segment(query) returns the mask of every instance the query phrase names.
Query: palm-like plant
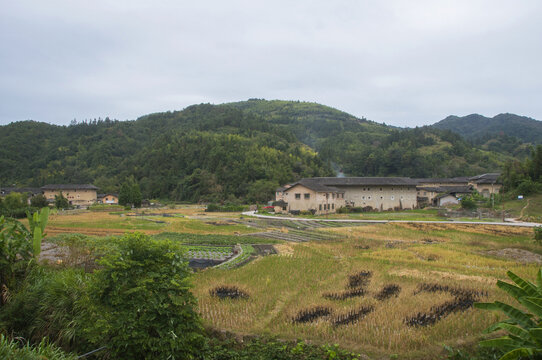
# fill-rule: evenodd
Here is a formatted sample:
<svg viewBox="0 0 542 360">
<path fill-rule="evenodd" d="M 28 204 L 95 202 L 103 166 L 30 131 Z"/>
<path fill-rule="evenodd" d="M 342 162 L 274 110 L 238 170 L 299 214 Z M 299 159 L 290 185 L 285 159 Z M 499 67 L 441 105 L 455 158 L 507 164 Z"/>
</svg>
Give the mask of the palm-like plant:
<svg viewBox="0 0 542 360">
<path fill-rule="evenodd" d="M 474 306 L 481 309 L 500 311 L 507 315 L 508 319 L 497 323 L 485 330 L 489 333 L 500 330 L 504 330 L 509 333 L 502 337 L 480 342 L 480 346 L 498 348 L 506 352 L 499 360 L 505 360 L 537 357 L 542 355 L 542 269 L 539 269 L 535 284 L 523 279 L 510 271 L 506 272 L 508 276 L 516 285 L 498 280 L 497 286 L 516 299 L 528 312 L 522 310 L 508 304 L 497 301 L 490 303 L 475 303 Z"/>
</svg>

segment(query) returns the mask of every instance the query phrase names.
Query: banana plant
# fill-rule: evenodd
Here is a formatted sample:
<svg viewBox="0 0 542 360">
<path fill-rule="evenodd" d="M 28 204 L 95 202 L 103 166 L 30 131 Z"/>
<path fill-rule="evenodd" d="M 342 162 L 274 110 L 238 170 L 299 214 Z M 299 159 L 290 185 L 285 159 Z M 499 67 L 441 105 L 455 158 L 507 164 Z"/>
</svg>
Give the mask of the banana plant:
<svg viewBox="0 0 542 360">
<path fill-rule="evenodd" d="M 41 250 L 41 246 L 42 240 L 45 235 L 45 228 L 47 224 L 48 220 L 49 213 L 49 209 L 50 208 L 46 207 L 32 214 L 27 211 L 27 216 L 29 223 L 29 225 L 33 240 L 33 254 L 35 258 L 39 257 Z"/>
<path fill-rule="evenodd" d="M 500 330 L 505 330 L 508 334 L 502 337 L 480 342 L 480 346 L 498 348 L 506 353 L 499 360 L 504 360 L 528 358 L 537 358 L 542 355 L 542 269 L 538 270 L 536 284 L 523 279 L 509 270 L 507 273 L 508 277 L 516 284 L 512 284 L 499 280 L 496 285 L 510 295 L 526 309 L 527 311 L 502 302 L 496 301 L 492 303 L 475 303 L 474 306 L 480 309 L 499 311 L 508 316 L 508 319 L 497 323 L 489 327 L 485 332 L 489 333 Z"/>
</svg>

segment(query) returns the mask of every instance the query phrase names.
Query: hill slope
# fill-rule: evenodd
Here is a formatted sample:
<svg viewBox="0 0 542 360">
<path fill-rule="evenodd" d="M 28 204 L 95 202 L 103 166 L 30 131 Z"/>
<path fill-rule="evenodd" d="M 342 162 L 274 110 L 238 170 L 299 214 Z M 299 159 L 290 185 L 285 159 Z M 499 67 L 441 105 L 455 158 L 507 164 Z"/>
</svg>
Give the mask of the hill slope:
<svg viewBox="0 0 542 360">
<path fill-rule="evenodd" d="M 450 131 L 432 128 L 400 129 L 362 119 L 320 104 L 290 101 L 250 100 L 222 105 L 193 105 L 181 111 L 150 114 L 133 121 L 96 120 L 67 126 L 58 126 L 30 121 L 14 123 L 0 127 L 0 186 L 16 184 L 38 186 L 48 183 L 93 183 L 104 191 L 116 191 L 125 179 L 132 176 L 140 183 L 144 196 L 195 201 L 240 198 L 252 201 L 266 199 L 276 186 L 304 177 L 333 175 L 332 167 L 352 176 L 389 176 L 436 177 L 470 175 L 499 170 L 507 156 L 475 147 Z"/>
<path fill-rule="evenodd" d="M 506 113 L 497 115 L 493 118 L 489 118 L 476 114 L 472 114 L 464 117 L 452 116 L 448 116 L 447 118 L 436 123 L 432 126 L 439 129 L 451 130 L 467 139 L 472 140 L 487 139 L 489 134 L 490 138 L 499 135 L 505 135 L 515 137 L 523 142 L 528 143 L 538 144 L 542 143 L 542 122 L 531 118 Z"/>
</svg>

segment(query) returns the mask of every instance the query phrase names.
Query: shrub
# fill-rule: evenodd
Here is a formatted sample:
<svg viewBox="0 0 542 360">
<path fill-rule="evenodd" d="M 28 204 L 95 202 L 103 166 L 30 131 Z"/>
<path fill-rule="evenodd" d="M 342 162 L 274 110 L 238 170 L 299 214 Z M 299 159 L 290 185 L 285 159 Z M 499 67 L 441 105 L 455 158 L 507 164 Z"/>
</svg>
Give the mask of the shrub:
<svg viewBox="0 0 542 360">
<path fill-rule="evenodd" d="M 517 187 L 516 192 L 519 194 L 523 195 L 527 195 L 536 193 L 540 193 L 542 190 L 542 184 L 533 181 L 529 179 L 530 180 L 523 180 Z"/>
<path fill-rule="evenodd" d="M 48 206 L 48 202 L 46 198 L 43 194 L 37 194 L 30 199 L 30 203 L 32 207 L 39 208 L 49 207 Z"/>
<path fill-rule="evenodd" d="M 6 219 L 1 215 L 0 220 L 0 287 L 5 287 L 10 288 L 15 285 L 15 281 L 17 277 L 22 277 L 27 269 L 29 262 L 32 257 L 32 235 L 19 221 Z M 3 296 L 0 296 L 0 303 L 4 302 Z"/>
<path fill-rule="evenodd" d="M 497 301 L 490 303 L 476 303 L 474 306 L 481 309 L 499 311 L 508 316 L 506 320 L 496 323 L 486 330 L 486 332 L 492 332 L 503 330 L 509 333 L 502 337 L 480 342 L 480 346 L 496 348 L 506 352 L 500 359 L 508 359 L 539 358 L 542 354 L 542 330 L 540 327 L 542 320 L 542 269 L 539 269 L 537 276 L 536 285 L 528 281 L 521 278 L 510 271 L 506 272 L 509 277 L 515 284 L 508 283 L 498 280 L 497 286 L 509 294 L 519 303 L 529 311 L 527 312 L 508 304 Z"/>
<path fill-rule="evenodd" d="M 34 360 L 42 360 L 46 359 L 51 360 L 75 360 L 77 357 L 71 354 L 66 354 L 59 349 L 52 345 L 47 343 L 45 339 L 41 341 L 38 345 L 32 346 L 28 343 L 22 346 L 19 343 L 9 339 L 3 335 L 0 335 L 0 358 L 5 359 Z"/>
<path fill-rule="evenodd" d="M 186 260 L 182 257 L 179 247 L 169 241 L 158 241 L 138 233 L 127 235 L 121 239 L 118 249 L 107 255 L 98 262 L 104 267 L 95 273 L 89 292 L 89 304 L 90 308 L 87 332 L 90 340 L 97 345 L 106 345 L 111 357 L 117 359 L 155 359 L 176 358 L 179 354 L 184 358 L 191 358 L 200 351 L 204 339 L 201 333 L 200 319 L 195 311 L 195 299 L 189 290 L 188 276 L 190 271 Z"/>
<path fill-rule="evenodd" d="M 79 270 L 70 269 L 62 270 L 48 270 L 42 267 L 35 267 L 25 280 L 23 288 L 13 296 L 10 302 L 5 305 L 0 313 L 1 328 L 35 342 L 39 342 L 42 338 L 46 338 L 65 348 L 83 348 L 85 343 L 81 329 L 80 315 L 83 310 L 79 301 L 83 296 L 86 282 L 90 276 Z"/>
<path fill-rule="evenodd" d="M 477 208 L 476 201 L 471 197 L 464 197 L 461 201 L 461 208 L 469 210 L 474 210 Z"/>
<path fill-rule="evenodd" d="M 537 226 L 533 228 L 534 232 L 534 235 L 535 241 L 540 242 L 538 243 L 542 242 L 542 226 Z"/>
</svg>

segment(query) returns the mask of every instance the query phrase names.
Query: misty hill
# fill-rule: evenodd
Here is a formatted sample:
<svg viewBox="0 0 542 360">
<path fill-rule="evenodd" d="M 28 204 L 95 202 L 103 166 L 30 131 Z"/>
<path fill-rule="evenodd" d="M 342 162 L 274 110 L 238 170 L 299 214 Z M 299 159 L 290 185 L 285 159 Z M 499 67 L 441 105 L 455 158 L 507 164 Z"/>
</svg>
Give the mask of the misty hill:
<svg viewBox="0 0 542 360">
<path fill-rule="evenodd" d="M 450 131 L 427 127 L 412 129 L 399 129 L 356 117 L 320 104 L 291 101 L 254 100 L 218 105 L 203 104 L 190 106 L 181 111 L 150 114 L 133 121 L 95 120 L 64 126 L 53 125 L 31 121 L 18 122 L 0 127 L 0 185 L 39 186 L 49 183 L 93 183 L 104 191 L 116 191 L 125 179 L 132 176 L 140 183 L 144 197 L 195 201 L 239 198 L 254 201 L 267 198 L 278 185 L 304 177 L 333 175 L 339 169 L 352 176 L 388 176 L 437 177 L 471 175 L 499 170 L 508 156 L 477 148 Z"/>
<path fill-rule="evenodd" d="M 487 149 L 495 151 L 503 151 L 515 155 L 519 155 L 527 151 L 527 147 L 522 145 L 523 143 L 534 144 L 542 144 L 542 122 L 534 119 L 513 114 L 506 113 L 497 115 L 491 119 L 478 114 L 472 114 L 464 117 L 450 116 L 432 125 L 434 128 L 450 130 L 479 145 L 483 145 Z"/>
</svg>

